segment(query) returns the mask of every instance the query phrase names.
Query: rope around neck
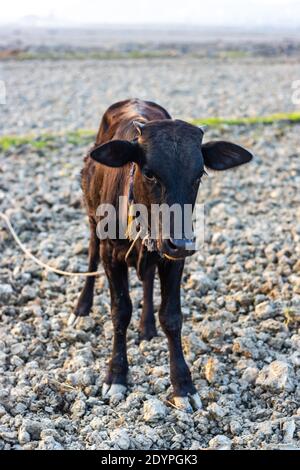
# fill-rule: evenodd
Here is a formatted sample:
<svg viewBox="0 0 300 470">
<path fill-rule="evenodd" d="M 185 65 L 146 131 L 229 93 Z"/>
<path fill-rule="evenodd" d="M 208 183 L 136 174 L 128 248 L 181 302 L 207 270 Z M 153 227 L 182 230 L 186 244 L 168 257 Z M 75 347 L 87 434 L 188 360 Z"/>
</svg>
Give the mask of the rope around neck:
<svg viewBox="0 0 300 470">
<path fill-rule="evenodd" d="M 126 262 L 128 258 L 130 253 L 131 253 L 138 239 L 139 238 L 142 231 L 142 229 L 141 229 L 137 232 L 136 236 L 132 242 L 125 256 L 125 260 Z"/>
<path fill-rule="evenodd" d="M 99 276 L 100 274 L 98 271 L 94 272 L 70 272 L 57 269 L 41 261 L 32 254 L 24 245 L 19 238 L 11 224 L 9 219 L 7 215 L 1 212 L 0 211 L 0 216 L 6 223 L 9 230 L 15 241 L 26 256 L 33 260 L 37 264 L 48 271 L 50 271 L 60 275 L 73 277 L 80 276 L 90 277 L 93 276 Z"/>
</svg>

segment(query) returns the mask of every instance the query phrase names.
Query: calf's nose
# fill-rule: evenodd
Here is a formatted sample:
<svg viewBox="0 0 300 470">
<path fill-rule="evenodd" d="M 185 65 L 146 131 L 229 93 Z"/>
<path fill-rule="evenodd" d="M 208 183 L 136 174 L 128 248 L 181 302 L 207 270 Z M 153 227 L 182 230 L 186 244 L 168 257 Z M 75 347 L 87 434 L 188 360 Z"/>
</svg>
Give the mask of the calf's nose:
<svg viewBox="0 0 300 470">
<path fill-rule="evenodd" d="M 182 239 L 178 239 L 170 238 L 168 241 L 171 248 L 178 250 L 193 250 L 194 248 L 194 240 L 192 239 L 188 239 L 184 238 Z"/>
<path fill-rule="evenodd" d="M 193 239 L 178 239 L 170 238 L 164 240 L 162 244 L 162 253 L 167 257 L 174 259 L 180 259 L 193 254 L 195 251 L 195 245 Z"/>
</svg>

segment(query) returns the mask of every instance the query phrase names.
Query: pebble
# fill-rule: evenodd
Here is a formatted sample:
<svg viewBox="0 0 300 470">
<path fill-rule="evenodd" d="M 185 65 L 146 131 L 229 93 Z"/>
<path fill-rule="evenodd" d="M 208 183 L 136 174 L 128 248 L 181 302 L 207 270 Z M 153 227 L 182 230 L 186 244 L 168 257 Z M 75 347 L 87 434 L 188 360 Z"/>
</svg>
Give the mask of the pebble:
<svg viewBox="0 0 300 470">
<path fill-rule="evenodd" d="M 24 444 L 26 444 L 30 442 L 31 438 L 30 434 L 24 429 L 21 428 L 19 431 L 18 436 L 18 440 L 21 445 Z"/>
<path fill-rule="evenodd" d="M 232 445 L 232 441 L 227 437 L 223 435 L 217 435 L 209 441 L 209 448 L 215 450 L 231 450 Z"/>
<path fill-rule="evenodd" d="M 214 358 L 209 358 L 205 364 L 204 369 L 204 374 L 206 379 L 209 383 L 213 383 L 216 381 L 218 372 L 220 367 L 220 365 L 218 359 Z"/>
<path fill-rule="evenodd" d="M 42 429 L 42 426 L 40 422 L 26 419 L 24 419 L 22 423 L 22 425 L 20 429 L 21 433 L 25 433 L 29 435 L 31 440 L 39 440 Z"/>
<path fill-rule="evenodd" d="M 187 289 L 194 289 L 200 293 L 198 294 L 204 295 L 211 289 L 212 289 L 214 284 L 207 274 L 199 272 L 192 274 L 189 279 L 186 286 Z"/>
<path fill-rule="evenodd" d="M 10 298 L 10 297 L 13 293 L 13 289 L 11 285 L 9 284 L 1 284 L 0 282 L 0 302 L 3 303 L 8 302 Z"/>
<path fill-rule="evenodd" d="M 159 420 L 164 418 L 167 414 L 167 409 L 165 405 L 159 400 L 155 398 L 147 400 L 144 404 L 144 420 L 147 422 L 155 422 Z"/>
<path fill-rule="evenodd" d="M 250 384 L 256 383 L 255 382 L 256 380 L 259 372 L 257 368 L 255 367 L 247 367 L 243 372 L 242 376 L 242 380 Z"/>
<path fill-rule="evenodd" d="M 264 302 L 260 303 L 259 304 L 255 306 L 255 317 L 260 320 L 267 319 L 275 316 L 276 314 L 276 310 L 273 304 L 266 301 Z"/>
<path fill-rule="evenodd" d="M 59 451 L 64 450 L 64 447 L 51 436 L 48 436 L 39 442 L 38 449 L 41 450 L 57 450 Z"/>
<path fill-rule="evenodd" d="M 74 418 L 80 418 L 85 414 L 86 410 L 86 406 L 85 401 L 81 400 L 76 400 L 71 407 L 71 411 Z"/>
<path fill-rule="evenodd" d="M 239 435 L 242 431 L 243 427 L 241 423 L 238 421 L 231 421 L 229 427 L 230 425 L 230 430 L 231 432 L 234 436 Z"/>
<path fill-rule="evenodd" d="M 277 360 L 278 361 L 273 361 L 270 365 L 264 366 L 262 370 L 259 373 L 256 380 L 256 385 L 259 385 L 263 388 L 274 392 L 289 391 L 293 391 L 294 385 L 291 379 L 291 370 L 288 364 L 285 362 Z"/>
<path fill-rule="evenodd" d="M 102 418 L 98 417 L 94 417 L 90 423 L 90 427 L 91 426 L 93 430 L 99 431 L 103 429 L 103 422 Z"/>
<path fill-rule="evenodd" d="M 293 419 L 285 421 L 282 427 L 282 428 L 284 435 L 284 442 L 286 443 L 290 443 L 293 439 L 296 428 L 295 420 Z"/>
<path fill-rule="evenodd" d="M 110 433 L 110 437 L 113 444 L 118 448 L 122 450 L 128 450 L 130 447 L 130 438 L 126 429 L 122 428 L 120 428 L 115 430 Z"/>
<path fill-rule="evenodd" d="M 222 418 L 226 415 L 226 411 L 220 406 L 216 403 L 211 403 L 207 408 L 207 409 L 211 414 L 217 418 Z"/>
</svg>

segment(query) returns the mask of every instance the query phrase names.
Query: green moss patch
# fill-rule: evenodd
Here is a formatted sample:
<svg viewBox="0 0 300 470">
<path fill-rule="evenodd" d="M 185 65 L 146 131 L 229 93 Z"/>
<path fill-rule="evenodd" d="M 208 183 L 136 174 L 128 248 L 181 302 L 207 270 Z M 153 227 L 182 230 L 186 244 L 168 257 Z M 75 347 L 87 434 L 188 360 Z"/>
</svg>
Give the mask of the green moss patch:
<svg viewBox="0 0 300 470">
<path fill-rule="evenodd" d="M 201 124 L 213 126 L 228 125 L 246 125 L 261 124 L 265 125 L 272 124 L 280 122 L 285 123 L 300 123 L 300 113 L 294 112 L 296 113 L 280 113 L 264 116 L 233 118 L 212 117 L 210 118 L 194 119 L 189 122 L 195 125 L 201 125 Z"/>
<path fill-rule="evenodd" d="M 0 137 L 0 150 L 5 151 L 25 145 L 29 145 L 34 149 L 40 150 L 57 146 L 57 141 L 62 140 L 61 145 L 65 142 L 74 145 L 90 145 L 94 140 L 96 133 L 94 130 L 78 130 L 76 131 L 68 132 L 57 134 L 43 134 L 39 136 L 30 135 L 20 136 L 7 135 Z M 268 125 L 279 123 L 286 124 L 295 124 L 300 123 L 300 113 L 294 112 L 296 113 L 280 113 L 264 116 L 233 118 L 214 117 L 194 119 L 188 121 L 195 125 L 207 125 L 212 127 L 216 127 L 224 125 L 235 126 Z"/>
</svg>

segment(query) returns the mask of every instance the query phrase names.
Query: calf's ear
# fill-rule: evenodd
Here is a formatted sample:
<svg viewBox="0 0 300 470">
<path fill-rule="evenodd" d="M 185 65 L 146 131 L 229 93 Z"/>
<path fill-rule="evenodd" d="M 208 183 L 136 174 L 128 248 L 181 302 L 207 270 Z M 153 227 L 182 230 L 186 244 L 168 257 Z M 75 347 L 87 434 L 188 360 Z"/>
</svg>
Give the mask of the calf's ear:
<svg viewBox="0 0 300 470">
<path fill-rule="evenodd" d="M 202 151 L 205 167 L 215 170 L 224 170 L 229 169 L 242 164 L 249 162 L 253 157 L 251 153 L 242 147 L 232 143 L 223 141 L 212 141 L 202 145 Z"/>
<path fill-rule="evenodd" d="M 91 158 L 97 162 L 110 167 L 121 167 L 127 163 L 132 162 L 141 163 L 141 150 L 137 142 L 131 142 L 124 140 L 112 140 L 97 147 L 91 150 L 89 154 Z"/>
</svg>

